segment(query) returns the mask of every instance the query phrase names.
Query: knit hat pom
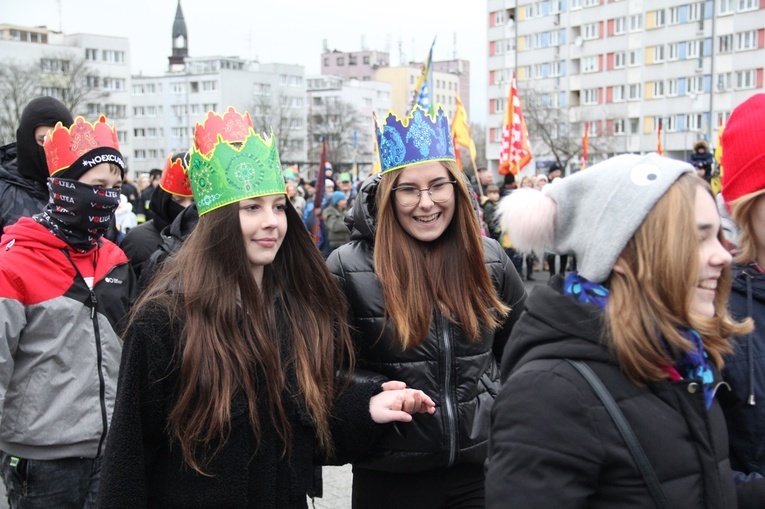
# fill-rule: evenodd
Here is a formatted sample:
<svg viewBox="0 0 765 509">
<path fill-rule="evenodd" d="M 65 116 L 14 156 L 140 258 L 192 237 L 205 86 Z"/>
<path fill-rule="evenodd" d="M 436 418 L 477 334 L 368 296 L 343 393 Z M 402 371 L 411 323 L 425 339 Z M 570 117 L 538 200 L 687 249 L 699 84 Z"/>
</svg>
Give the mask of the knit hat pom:
<svg viewBox="0 0 765 509">
<path fill-rule="evenodd" d="M 544 193 L 534 189 L 522 188 L 514 191 L 499 202 L 498 211 L 502 230 L 509 235 L 514 248 L 524 253 L 536 252 L 541 253 L 544 248 L 553 245 L 555 221 L 557 214 L 557 205 L 555 201 Z"/>
</svg>

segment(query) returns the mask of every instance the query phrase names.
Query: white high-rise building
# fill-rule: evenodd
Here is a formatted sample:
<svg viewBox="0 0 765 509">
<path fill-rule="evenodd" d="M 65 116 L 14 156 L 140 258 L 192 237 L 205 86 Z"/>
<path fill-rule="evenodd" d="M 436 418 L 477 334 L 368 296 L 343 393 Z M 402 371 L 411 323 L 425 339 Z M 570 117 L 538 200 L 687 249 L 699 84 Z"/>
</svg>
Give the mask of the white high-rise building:
<svg viewBox="0 0 765 509">
<path fill-rule="evenodd" d="M 684 0 L 488 0 L 488 99 L 487 154 L 491 168 L 496 172 L 511 74 L 515 70 L 527 125 L 536 119 L 546 127 L 547 135 L 529 133 L 536 165 L 544 166 L 558 158 L 576 169 L 580 155 L 571 150 L 580 147 L 585 124 L 589 124 L 589 165 L 619 152 L 643 153 L 657 150 L 659 121 L 662 125 L 661 141 L 667 156 L 687 160 L 696 140 L 706 139 L 713 150 L 718 141 L 718 125 L 724 124 L 734 107 L 753 94 L 765 91 L 763 80 L 765 61 L 765 4 L 757 0 L 710 0 L 695 2 Z M 554 154 L 550 146 L 564 147 L 563 138 L 569 141 L 568 149 Z"/>
<path fill-rule="evenodd" d="M 282 162 L 306 161 L 306 116 L 304 70 L 303 66 L 282 64 L 262 64 L 233 57 L 211 57 L 207 58 L 186 58 L 185 70 L 152 77 L 133 76 L 133 107 L 134 168 L 141 173 L 154 168 L 163 168 L 167 156 L 171 153 L 188 150 L 192 146 L 194 125 L 203 122 L 208 112 L 213 111 L 222 115 L 230 105 L 240 112 L 249 111 L 257 130 L 267 130 L 272 127 L 276 135 Z"/>
<path fill-rule="evenodd" d="M 11 25 L 0 25 L 0 60 L 4 65 L 36 69 L 33 94 L 51 96 L 61 100 L 68 105 L 75 104 L 73 116 L 81 115 L 93 122 L 102 114 L 116 127 L 121 150 L 130 165 L 132 122 L 130 116 L 131 84 L 130 61 L 130 46 L 127 38 L 90 34 L 64 34 L 42 27 L 26 27 Z"/>
</svg>

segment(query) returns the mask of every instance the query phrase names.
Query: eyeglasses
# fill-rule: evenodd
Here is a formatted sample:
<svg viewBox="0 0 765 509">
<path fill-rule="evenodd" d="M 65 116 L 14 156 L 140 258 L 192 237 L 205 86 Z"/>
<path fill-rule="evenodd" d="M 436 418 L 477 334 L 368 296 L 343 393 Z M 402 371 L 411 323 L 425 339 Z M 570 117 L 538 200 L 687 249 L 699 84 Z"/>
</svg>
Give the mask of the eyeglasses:
<svg viewBox="0 0 765 509">
<path fill-rule="evenodd" d="M 457 180 L 449 181 L 435 183 L 428 188 L 420 189 L 410 185 L 403 185 L 392 189 L 395 193 L 396 201 L 403 207 L 413 207 L 419 203 L 422 191 L 427 191 L 431 200 L 436 203 L 444 202 L 451 198 L 454 192 L 454 185 Z"/>
</svg>

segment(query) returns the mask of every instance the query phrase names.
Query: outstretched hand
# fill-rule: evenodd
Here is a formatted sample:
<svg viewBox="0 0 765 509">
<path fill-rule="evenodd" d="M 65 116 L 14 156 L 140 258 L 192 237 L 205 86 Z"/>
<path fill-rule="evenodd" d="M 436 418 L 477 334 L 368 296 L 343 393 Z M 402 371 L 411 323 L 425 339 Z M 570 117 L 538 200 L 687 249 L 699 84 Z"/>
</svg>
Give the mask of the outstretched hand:
<svg viewBox="0 0 765 509">
<path fill-rule="evenodd" d="M 374 422 L 382 424 L 395 421 L 410 422 L 414 413 L 435 413 L 435 404 L 431 398 L 421 391 L 407 388 L 405 383 L 397 381 L 392 381 L 382 384 L 383 391 L 370 399 L 370 413 Z"/>
</svg>

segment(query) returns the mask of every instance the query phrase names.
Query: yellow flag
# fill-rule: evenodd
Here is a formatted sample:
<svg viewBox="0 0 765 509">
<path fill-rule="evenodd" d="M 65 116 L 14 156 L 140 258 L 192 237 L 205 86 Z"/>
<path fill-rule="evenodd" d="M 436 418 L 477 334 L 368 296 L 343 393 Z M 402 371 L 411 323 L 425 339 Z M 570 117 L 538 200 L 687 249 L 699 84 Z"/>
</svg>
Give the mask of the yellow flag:
<svg viewBox="0 0 765 509">
<path fill-rule="evenodd" d="M 457 149 L 458 145 L 467 148 L 470 153 L 471 161 L 475 162 L 476 156 L 476 149 L 475 144 L 471 137 L 468 117 L 464 106 L 458 94 L 455 91 L 456 103 L 457 107 L 451 125 L 451 129 L 454 142 L 455 150 Z"/>
</svg>

